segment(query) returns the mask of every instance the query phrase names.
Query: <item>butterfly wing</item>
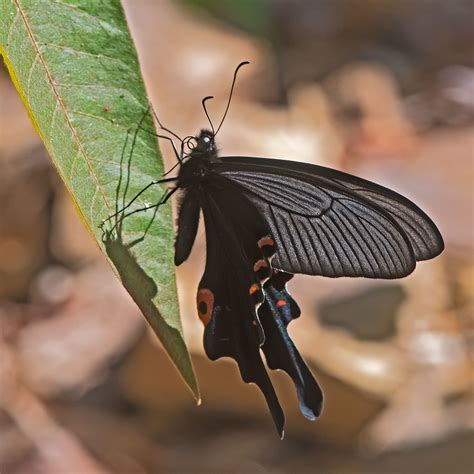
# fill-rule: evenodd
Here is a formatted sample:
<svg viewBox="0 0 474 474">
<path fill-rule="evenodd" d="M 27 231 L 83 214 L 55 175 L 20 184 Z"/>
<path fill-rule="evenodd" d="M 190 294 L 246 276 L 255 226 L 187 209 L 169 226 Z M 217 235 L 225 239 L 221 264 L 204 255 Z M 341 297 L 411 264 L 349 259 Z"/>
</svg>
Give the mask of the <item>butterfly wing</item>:
<svg viewBox="0 0 474 474">
<path fill-rule="evenodd" d="M 286 284 L 294 275 L 279 271 L 274 271 L 272 276 L 266 282 L 264 286 L 265 300 L 259 308 L 258 313 L 266 338 L 262 348 L 265 354 L 267 365 L 273 370 L 280 369 L 286 372 L 292 379 L 296 388 L 301 412 L 307 419 L 314 420 L 319 416 L 322 410 L 323 400 L 323 394 L 318 384 L 287 333 L 287 325 L 301 314 L 297 304 L 286 289 Z"/>
<path fill-rule="evenodd" d="M 188 258 L 194 243 L 197 233 L 201 206 L 199 193 L 196 190 L 192 189 L 183 191 L 179 208 L 178 223 L 178 229 L 175 242 L 175 254 L 174 261 L 176 266 L 178 266 Z"/>
<path fill-rule="evenodd" d="M 431 219 L 413 203 L 396 192 L 349 174 L 318 166 L 297 162 L 246 157 L 224 157 L 214 169 L 238 185 L 266 219 L 278 250 L 272 266 L 290 273 L 302 273 L 334 277 L 347 276 L 361 276 L 373 278 L 399 278 L 412 272 L 417 261 L 431 258 L 439 254 L 444 248 L 442 237 Z"/>
<path fill-rule="evenodd" d="M 244 382 L 257 384 L 265 398 L 279 434 L 283 437 L 284 415 L 269 377 L 262 361 L 260 350 L 265 338 L 256 310 L 256 304 L 263 299 L 260 279 L 266 271 L 269 272 L 269 266 L 265 257 L 265 248 L 257 243 L 268 234 L 267 224 L 259 215 L 256 209 L 232 183 L 227 183 L 219 189 L 207 190 L 201 199 L 206 231 L 206 264 L 204 274 L 199 285 L 197 298 L 198 314 L 205 326 L 204 337 L 204 345 L 207 356 L 212 360 L 227 356 L 236 360 Z"/>
</svg>

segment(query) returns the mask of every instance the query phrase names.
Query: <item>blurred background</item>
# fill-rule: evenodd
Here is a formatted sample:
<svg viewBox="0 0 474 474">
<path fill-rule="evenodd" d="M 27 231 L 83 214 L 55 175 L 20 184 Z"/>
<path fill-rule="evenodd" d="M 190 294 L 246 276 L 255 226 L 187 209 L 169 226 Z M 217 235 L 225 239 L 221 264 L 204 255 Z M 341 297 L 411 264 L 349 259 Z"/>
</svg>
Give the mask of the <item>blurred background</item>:
<svg viewBox="0 0 474 474">
<path fill-rule="evenodd" d="M 142 317 L 80 222 L 3 67 L 0 71 L 0 464 L 3 473 L 277 473 L 472 473 L 474 469 L 474 305 L 473 210 L 474 94 L 473 31 L 474 3 L 470 0 L 182 0 L 128 0 L 123 3 L 138 50 L 148 91 L 162 121 L 179 134 L 194 134 L 208 125 L 199 103 L 206 94 L 217 96 L 208 106 L 216 124 L 223 112 L 233 71 L 240 60 L 252 61 L 240 74 L 230 113 L 217 139 L 222 153 L 294 159 L 337 168 L 385 184 L 412 199 L 435 220 L 445 239 L 446 251 L 434 260 L 420 263 L 412 276 L 394 282 L 296 276 L 289 287 L 302 309 L 302 317 L 290 326 L 290 334 L 325 390 L 326 402 L 322 419 L 310 423 L 300 415 L 293 386 L 283 373 L 271 373 L 287 417 L 285 441 L 279 441 L 259 390 L 242 382 L 233 360 L 208 361 L 202 349 L 202 327 L 194 309 L 197 283 L 202 275 L 205 249 L 201 231 L 191 258 L 177 271 L 182 315 L 204 402 L 198 408 Z M 160 144 L 169 167 L 173 162 L 172 152 L 166 143 Z"/>
</svg>

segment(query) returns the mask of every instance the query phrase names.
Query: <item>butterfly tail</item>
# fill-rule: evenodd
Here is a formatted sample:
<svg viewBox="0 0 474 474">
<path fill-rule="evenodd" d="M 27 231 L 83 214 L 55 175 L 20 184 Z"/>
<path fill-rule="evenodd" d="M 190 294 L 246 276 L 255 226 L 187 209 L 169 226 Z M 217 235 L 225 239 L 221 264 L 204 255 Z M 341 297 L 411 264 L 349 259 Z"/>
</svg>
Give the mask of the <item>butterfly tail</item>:
<svg viewBox="0 0 474 474">
<path fill-rule="evenodd" d="M 293 275 L 285 272 L 278 271 L 264 284 L 265 301 L 259 308 L 258 313 L 265 335 L 265 342 L 262 348 L 264 352 L 269 368 L 283 370 L 293 379 L 297 393 L 301 412 L 308 420 L 314 420 L 321 414 L 323 403 L 323 395 L 322 390 L 291 340 L 287 331 L 287 324 L 300 315 L 300 310 L 295 300 L 291 297 L 286 289 L 286 284 Z"/>
<path fill-rule="evenodd" d="M 204 345 L 207 356 L 212 360 L 227 356 L 232 358 L 237 362 L 242 379 L 247 383 L 255 383 L 260 389 L 264 396 L 280 438 L 283 438 L 285 419 L 284 414 L 270 379 L 261 358 L 260 351 L 260 340 L 259 332 L 253 323 L 228 309 L 217 307 L 204 332 Z"/>
</svg>

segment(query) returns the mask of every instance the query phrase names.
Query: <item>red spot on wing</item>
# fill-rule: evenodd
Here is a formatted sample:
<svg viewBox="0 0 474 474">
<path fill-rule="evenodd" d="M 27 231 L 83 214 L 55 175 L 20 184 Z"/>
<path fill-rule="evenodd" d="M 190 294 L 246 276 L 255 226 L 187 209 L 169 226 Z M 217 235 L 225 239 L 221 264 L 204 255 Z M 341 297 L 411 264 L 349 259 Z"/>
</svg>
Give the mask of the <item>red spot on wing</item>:
<svg viewBox="0 0 474 474">
<path fill-rule="evenodd" d="M 209 323 L 212 317 L 214 306 L 214 295 L 212 291 L 205 288 L 203 288 L 198 290 L 197 297 L 197 302 L 198 316 L 205 326 Z"/>
<path fill-rule="evenodd" d="M 261 249 L 264 247 L 270 246 L 272 247 L 275 245 L 274 240 L 270 237 L 272 236 L 265 236 L 258 240 L 257 244 L 260 249 Z"/>
<path fill-rule="evenodd" d="M 288 303 L 284 300 L 278 300 L 276 304 L 278 308 L 279 307 L 282 307 L 286 305 Z"/>
</svg>

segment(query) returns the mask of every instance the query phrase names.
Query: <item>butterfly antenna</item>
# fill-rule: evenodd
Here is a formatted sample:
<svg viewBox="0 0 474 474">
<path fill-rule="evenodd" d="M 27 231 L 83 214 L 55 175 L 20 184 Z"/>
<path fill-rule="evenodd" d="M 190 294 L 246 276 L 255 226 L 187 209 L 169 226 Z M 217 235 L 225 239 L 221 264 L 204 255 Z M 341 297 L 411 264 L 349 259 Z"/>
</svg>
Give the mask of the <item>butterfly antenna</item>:
<svg viewBox="0 0 474 474">
<path fill-rule="evenodd" d="M 238 72 L 241 67 L 245 65 L 250 64 L 249 61 L 243 61 L 237 66 L 235 70 L 231 87 L 228 101 L 224 114 L 214 135 L 216 135 L 219 131 L 225 119 L 229 109 L 237 76 Z"/>
<path fill-rule="evenodd" d="M 216 133 L 208 112 L 207 109 L 206 105 L 206 101 L 214 98 L 214 96 L 206 96 L 202 101 L 202 106 L 204 110 L 206 116 L 208 120 L 211 127 L 211 129 L 213 133 L 214 136 Z"/>
</svg>

